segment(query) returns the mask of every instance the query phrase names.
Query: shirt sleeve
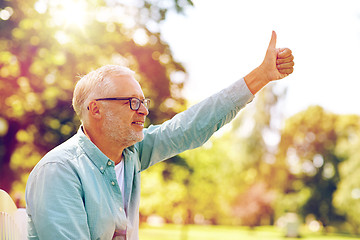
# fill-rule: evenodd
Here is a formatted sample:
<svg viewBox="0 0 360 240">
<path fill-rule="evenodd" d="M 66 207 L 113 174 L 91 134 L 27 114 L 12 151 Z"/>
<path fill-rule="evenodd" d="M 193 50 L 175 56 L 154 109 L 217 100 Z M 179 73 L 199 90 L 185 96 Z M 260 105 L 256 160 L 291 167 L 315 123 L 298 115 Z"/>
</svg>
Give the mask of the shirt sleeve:
<svg viewBox="0 0 360 240">
<path fill-rule="evenodd" d="M 230 86 L 202 101 L 183 112 L 178 114 L 171 119 L 160 125 L 152 126 L 145 130 L 144 139 L 139 145 L 139 149 L 141 166 L 141 170 L 144 170 L 150 166 L 158 162 L 169 158 L 186 150 L 195 148 L 200 146 L 204 143 L 220 128 L 231 121 L 242 108 L 254 98 L 243 79 L 241 79 Z"/>
<path fill-rule="evenodd" d="M 31 178 L 33 178 L 26 190 L 27 211 L 29 216 L 28 231 L 28 239 L 56 239 L 60 240 L 65 239 L 90 239 L 90 234 L 85 210 L 82 198 L 81 184 L 76 174 L 74 174 L 74 170 L 70 167 L 58 162 L 49 162 L 39 167 Z"/>
</svg>

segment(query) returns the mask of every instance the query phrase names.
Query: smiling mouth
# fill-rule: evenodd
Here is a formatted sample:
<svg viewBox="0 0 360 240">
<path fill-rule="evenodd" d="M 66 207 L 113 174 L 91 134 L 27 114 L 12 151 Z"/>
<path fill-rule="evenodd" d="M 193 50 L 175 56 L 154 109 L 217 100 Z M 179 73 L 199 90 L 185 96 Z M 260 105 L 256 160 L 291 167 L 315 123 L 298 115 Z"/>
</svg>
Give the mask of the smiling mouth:
<svg viewBox="0 0 360 240">
<path fill-rule="evenodd" d="M 140 121 L 135 121 L 133 122 L 132 123 L 132 124 L 140 126 L 144 126 L 144 122 Z"/>
</svg>

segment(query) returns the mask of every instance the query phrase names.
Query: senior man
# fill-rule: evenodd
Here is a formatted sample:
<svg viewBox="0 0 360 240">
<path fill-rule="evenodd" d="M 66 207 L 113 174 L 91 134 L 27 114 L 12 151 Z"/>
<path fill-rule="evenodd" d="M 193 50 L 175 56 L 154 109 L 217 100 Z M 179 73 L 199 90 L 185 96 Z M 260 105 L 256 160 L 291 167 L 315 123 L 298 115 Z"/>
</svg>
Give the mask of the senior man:
<svg viewBox="0 0 360 240">
<path fill-rule="evenodd" d="M 79 80 L 74 91 L 73 106 L 82 123 L 77 134 L 45 155 L 32 171 L 29 177 L 26 190 L 27 211 L 29 218 L 28 233 L 29 239 L 127 239 L 138 240 L 140 188 L 140 172 L 157 163 L 189 149 L 199 147 L 209 139 L 215 131 L 232 120 L 241 109 L 252 100 L 255 94 L 270 81 L 281 79 L 292 73 L 294 64 L 291 49 L 276 49 L 276 34 L 273 32 L 263 63 L 243 78 L 224 89 L 160 125 L 144 127 L 145 119 L 149 112 L 148 108 L 149 100 L 145 98 L 143 92 L 132 71 L 122 66 L 107 65 L 91 72 Z"/>
</svg>

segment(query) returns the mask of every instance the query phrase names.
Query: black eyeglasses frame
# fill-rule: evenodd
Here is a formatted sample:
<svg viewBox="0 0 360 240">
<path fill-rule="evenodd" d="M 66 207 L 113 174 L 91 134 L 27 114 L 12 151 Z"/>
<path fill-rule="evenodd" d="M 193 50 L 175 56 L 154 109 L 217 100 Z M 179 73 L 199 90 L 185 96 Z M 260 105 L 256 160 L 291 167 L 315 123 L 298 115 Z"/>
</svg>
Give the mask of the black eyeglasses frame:
<svg viewBox="0 0 360 240">
<path fill-rule="evenodd" d="M 144 105 L 147 110 L 150 103 L 150 99 L 146 98 L 143 100 L 140 99 L 136 97 L 113 97 L 111 98 L 103 98 L 93 99 L 96 101 L 106 101 L 121 100 L 125 100 L 129 101 L 130 105 L 130 109 L 134 111 L 138 111 L 142 103 Z M 134 99 L 136 99 L 137 100 L 139 104 L 138 103 L 137 107 L 134 107 L 132 101 Z M 89 111 L 89 106 L 87 108 Z"/>
</svg>

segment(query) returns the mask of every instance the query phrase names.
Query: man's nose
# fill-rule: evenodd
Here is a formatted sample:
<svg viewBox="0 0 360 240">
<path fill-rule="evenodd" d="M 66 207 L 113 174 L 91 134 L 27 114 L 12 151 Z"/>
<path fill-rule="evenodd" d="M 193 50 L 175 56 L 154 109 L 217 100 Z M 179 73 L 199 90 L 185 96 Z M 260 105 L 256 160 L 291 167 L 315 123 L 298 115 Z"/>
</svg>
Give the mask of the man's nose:
<svg viewBox="0 0 360 240">
<path fill-rule="evenodd" d="M 147 109 L 143 103 L 140 103 L 140 106 L 138 110 L 137 111 L 138 113 L 146 116 L 149 114 L 149 110 Z"/>
</svg>

